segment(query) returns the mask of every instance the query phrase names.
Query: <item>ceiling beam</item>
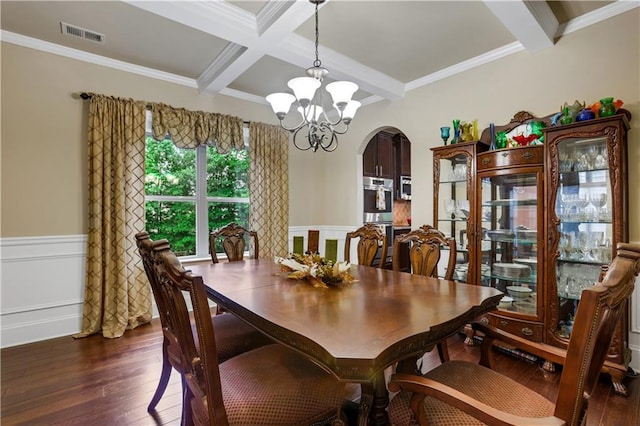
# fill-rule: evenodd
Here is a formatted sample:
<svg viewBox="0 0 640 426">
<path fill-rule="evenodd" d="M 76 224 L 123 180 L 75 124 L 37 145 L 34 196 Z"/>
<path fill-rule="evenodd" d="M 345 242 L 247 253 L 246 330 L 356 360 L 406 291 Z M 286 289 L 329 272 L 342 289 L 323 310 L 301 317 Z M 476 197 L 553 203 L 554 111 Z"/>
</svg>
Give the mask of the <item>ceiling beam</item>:
<svg viewBox="0 0 640 426">
<path fill-rule="evenodd" d="M 497 1 L 485 0 L 484 3 L 502 23 L 516 38 L 528 52 L 536 52 L 553 46 L 559 26 L 558 21 L 548 5 L 546 1 L 524 1 L 520 0 L 506 1 Z"/>
<path fill-rule="evenodd" d="M 197 81 L 200 92 L 212 95 L 219 93 L 258 61 L 265 54 L 305 69 L 312 65 L 314 47 L 313 42 L 294 33 L 297 28 L 314 15 L 315 10 L 307 1 L 269 1 L 257 16 L 243 10 L 228 2 L 150 2 L 125 0 L 130 4 L 139 8 L 228 41 L 229 45 L 225 49 L 217 58 L 213 58 L 206 70 L 198 77 Z M 404 97 L 405 87 L 403 83 L 336 52 L 330 49 L 322 47 L 322 61 L 330 70 L 332 78 L 352 80 L 357 83 L 363 90 L 386 99 L 395 100 Z"/>
</svg>

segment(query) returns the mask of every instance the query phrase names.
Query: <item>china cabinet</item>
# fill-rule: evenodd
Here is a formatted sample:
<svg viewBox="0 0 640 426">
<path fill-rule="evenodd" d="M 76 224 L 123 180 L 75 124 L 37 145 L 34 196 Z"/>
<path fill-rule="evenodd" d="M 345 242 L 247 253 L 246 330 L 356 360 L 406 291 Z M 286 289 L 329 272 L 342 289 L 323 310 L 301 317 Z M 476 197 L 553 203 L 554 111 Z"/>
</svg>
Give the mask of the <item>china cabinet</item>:
<svg viewBox="0 0 640 426">
<path fill-rule="evenodd" d="M 602 267 L 611 261 L 617 242 L 628 242 L 628 219 L 627 138 L 630 114 L 622 109 L 616 115 L 545 129 L 546 164 L 548 180 L 546 217 L 548 244 L 545 278 L 547 311 L 545 325 L 545 342 L 556 347 L 566 347 L 572 330 L 572 320 L 583 289 L 599 280 Z M 610 345 L 605 370 L 611 375 L 616 392 L 626 394 L 626 390 L 621 383 L 626 374 L 631 352 L 628 347 L 628 307 Z M 553 370 L 553 364 L 546 363 L 546 369 Z"/>
<path fill-rule="evenodd" d="M 472 266 L 482 285 L 497 288 L 505 294 L 499 304 L 498 309 L 487 316 L 489 323 L 508 332 L 532 341 L 543 342 L 543 305 L 545 289 L 542 281 L 545 249 L 544 228 L 544 178 L 544 146 L 538 145 L 486 152 L 477 155 L 476 204 L 476 229 L 475 252 L 479 253 L 478 260 Z"/>
<path fill-rule="evenodd" d="M 455 277 L 458 281 L 476 285 L 481 279 L 469 265 L 473 265 L 479 262 L 474 248 L 476 235 L 469 231 L 476 228 L 476 194 L 475 190 L 476 182 L 476 156 L 480 153 L 488 150 L 489 143 L 482 141 L 473 141 L 436 147 L 431 149 L 433 153 L 434 187 L 434 226 L 447 236 L 456 239 L 458 257 Z M 440 275 L 444 276 L 444 271 L 439 271 Z"/>
<path fill-rule="evenodd" d="M 484 131 L 480 141 L 433 148 L 435 187 L 434 216 L 438 229 L 456 238 L 460 253 L 456 274 L 458 281 L 498 288 L 505 294 L 496 310 L 479 319 L 507 332 L 536 343 L 540 358 L 566 347 L 573 328 L 573 319 L 582 289 L 597 282 L 613 257 L 617 242 L 628 242 L 628 220 L 627 137 L 630 113 L 620 109 L 615 115 L 565 125 L 551 126 L 551 116 L 537 118 L 526 112 L 518 112 L 508 125 L 494 127 L 494 131 L 509 141 L 510 149 L 487 150 L 491 137 L 489 128 Z M 628 341 L 628 306 L 614 336 L 603 371 L 610 374 L 616 393 L 627 394 L 623 382 L 630 360 Z M 543 368 L 552 372 L 556 365 L 545 360 Z M 473 343 L 473 330 L 467 327 L 467 343 Z M 519 141 L 524 141 L 523 146 L 512 147 Z M 539 145 L 526 145 L 532 141 Z"/>
</svg>

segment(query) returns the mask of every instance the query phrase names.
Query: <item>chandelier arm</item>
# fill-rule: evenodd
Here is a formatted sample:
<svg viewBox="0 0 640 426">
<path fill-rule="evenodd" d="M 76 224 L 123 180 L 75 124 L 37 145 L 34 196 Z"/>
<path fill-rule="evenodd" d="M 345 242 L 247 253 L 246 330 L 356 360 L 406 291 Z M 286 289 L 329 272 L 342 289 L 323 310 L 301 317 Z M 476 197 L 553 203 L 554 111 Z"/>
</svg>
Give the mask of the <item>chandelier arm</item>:
<svg viewBox="0 0 640 426">
<path fill-rule="evenodd" d="M 345 126 L 344 129 L 341 131 L 339 131 L 334 128 L 333 129 L 333 133 L 337 135 L 341 135 L 346 134 L 349 128 L 350 127 L 346 124 L 343 125 Z"/>
<path fill-rule="evenodd" d="M 279 120 L 280 124 L 281 127 L 285 130 L 293 133 L 298 131 L 306 125 L 308 124 L 306 120 L 303 118 L 301 122 L 297 125 L 295 126 L 290 128 L 285 126 L 283 122 L 283 120 Z"/>
<path fill-rule="evenodd" d="M 345 126 L 343 131 L 337 130 L 337 129 L 336 125 L 340 123 L 332 124 L 327 122 L 323 122 L 319 124 L 319 126 L 324 132 L 330 132 L 332 135 L 335 134 L 341 135 L 346 133 L 348 129 L 348 125 L 344 123 L 342 124 Z"/>
<path fill-rule="evenodd" d="M 299 127 L 293 131 L 292 130 L 293 135 L 292 137 L 294 146 L 298 149 L 304 151 L 308 150 L 312 148 L 311 144 L 310 143 L 308 147 L 300 147 L 302 146 L 298 145 L 297 138 L 299 131 L 305 126 L 301 126 Z"/>
<path fill-rule="evenodd" d="M 337 137 L 335 133 L 332 133 L 331 139 L 330 139 L 328 144 L 323 144 L 321 145 L 322 149 L 326 152 L 331 152 L 336 150 L 338 146 L 338 141 Z"/>
</svg>

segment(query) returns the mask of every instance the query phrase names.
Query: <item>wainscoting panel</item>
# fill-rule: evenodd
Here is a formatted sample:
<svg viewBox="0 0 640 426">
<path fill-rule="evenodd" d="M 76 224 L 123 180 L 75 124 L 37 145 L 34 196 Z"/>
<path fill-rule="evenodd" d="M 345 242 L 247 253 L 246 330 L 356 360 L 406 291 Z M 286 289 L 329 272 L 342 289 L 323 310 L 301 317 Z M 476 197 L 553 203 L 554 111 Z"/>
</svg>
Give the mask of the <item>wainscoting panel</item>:
<svg viewBox="0 0 640 426">
<path fill-rule="evenodd" d="M 81 326 L 85 268 L 86 235 L 66 236 L 7 238 L 0 239 L 1 260 L 0 264 L 1 290 L 0 314 L 1 348 L 68 335 L 78 332 Z"/>
<path fill-rule="evenodd" d="M 0 347 L 8 347 L 63 336 L 69 336 L 80 331 L 84 290 L 86 239 L 85 234 L 75 236 L 66 236 L 7 238 L 0 239 Z M 303 236 L 305 251 L 307 247 L 307 233 L 309 229 L 320 230 L 319 252 L 324 255 L 325 240 L 329 238 L 338 240 L 338 260 L 344 260 L 344 248 L 346 233 L 355 230 L 357 226 L 291 226 L 289 230 L 289 250 L 293 252 L 293 236 Z M 631 368 L 640 372 L 640 278 L 636 282 L 636 289 L 631 300 L 629 345 L 632 352 Z M 351 259 L 357 258 L 356 247 L 352 247 Z M 154 316 L 158 315 L 154 305 Z"/>
</svg>

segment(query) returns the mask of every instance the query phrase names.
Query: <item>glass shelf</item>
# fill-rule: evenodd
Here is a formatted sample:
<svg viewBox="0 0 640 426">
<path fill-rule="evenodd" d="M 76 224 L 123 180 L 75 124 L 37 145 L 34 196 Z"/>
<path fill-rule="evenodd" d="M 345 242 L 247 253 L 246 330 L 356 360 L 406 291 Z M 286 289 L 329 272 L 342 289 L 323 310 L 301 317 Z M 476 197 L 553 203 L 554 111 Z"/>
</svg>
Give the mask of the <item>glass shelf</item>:
<svg viewBox="0 0 640 426">
<path fill-rule="evenodd" d="M 603 262 L 595 260 L 570 259 L 558 258 L 557 257 L 556 262 L 561 263 L 574 264 L 595 265 L 600 266 L 608 264 L 610 262 Z"/>
<path fill-rule="evenodd" d="M 515 206 L 537 206 L 539 200 L 533 199 L 524 200 L 512 199 L 506 199 L 502 200 L 482 201 L 482 207 L 494 207 Z"/>
<path fill-rule="evenodd" d="M 494 279 L 504 281 L 521 283 L 524 284 L 537 285 L 537 277 L 538 276 L 534 275 L 527 277 L 515 278 L 517 277 L 506 277 L 498 275 L 490 274 L 482 274 L 482 280 Z"/>
<path fill-rule="evenodd" d="M 444 183 L 464 184 L 465 184 L 466 187 L 467 181 L 465 180 L 452 180 L 444 179 L 439 181 L 441 184 Z"/>
<path fill-rule="evenodd" d="M 560 225 L 561 227 L 563 224 L 567 225 L 571 225 L 571 224 L 575 225 L 586 224 L 613 224 L 612 220 L 597 220 L 599 221 L 591 220 L 561 220 Z"/>
</svg>

